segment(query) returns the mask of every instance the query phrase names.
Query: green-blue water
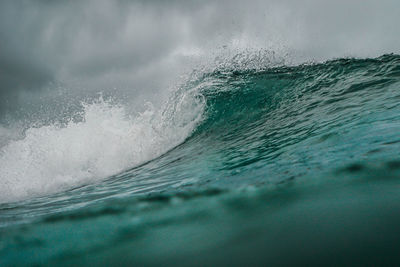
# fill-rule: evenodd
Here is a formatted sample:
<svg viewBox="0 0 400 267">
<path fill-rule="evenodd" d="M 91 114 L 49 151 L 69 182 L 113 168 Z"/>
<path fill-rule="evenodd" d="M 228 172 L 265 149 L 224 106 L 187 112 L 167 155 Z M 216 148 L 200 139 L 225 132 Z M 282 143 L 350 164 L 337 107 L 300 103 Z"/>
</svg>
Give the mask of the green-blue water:
<svg viewBox="0 0 400 267">
<path fill-rule="evenodd" d="M 151 161 L 100 181 L 61 192 L 20 201 L 0 204 L 0 265 L 118 265 L 243 265 L 253 264 L 276 265 L 396 265 L 400 264 L 400 55 L 385 55 L 374 59 L 340 59 L 317 64 L 259 69 L 219 68 L 209 73 L 204 73 L 186 83 L 176 94 L 193 91 L 195 100 L 206 103 L 201 121 L 183 143 Z"/>
</svg>

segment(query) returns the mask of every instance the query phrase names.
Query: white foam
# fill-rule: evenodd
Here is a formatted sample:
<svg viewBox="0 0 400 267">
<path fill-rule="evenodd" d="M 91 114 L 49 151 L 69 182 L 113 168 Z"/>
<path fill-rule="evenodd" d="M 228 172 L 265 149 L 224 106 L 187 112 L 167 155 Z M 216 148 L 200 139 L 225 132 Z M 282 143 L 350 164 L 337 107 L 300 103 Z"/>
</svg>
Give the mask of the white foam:
<svg viewBox="0 0 400 267">
<path fill-rule="evenodd" d="M 157 157 L 184 141 L 191 133 L 201 119 L 204 106 L 204 100 L 196 96 L 194 92 L 187 92 L 175 98 L 168 104 L 166 109 L 156 110 L 150 107 L 145 112 L 135 116 L 128 116 L 122 106 L 115 105 L 101 99 L 91 104 L 84 104 L 83 120 L 79 122 L 72 121 L 63 125 L 54 124 L 26 130 L 23 139 L 11 141 L 0 149 L 0 202 L 14 201 L 39 195 L 49 194 L 102 179 Z"/>
</svg>

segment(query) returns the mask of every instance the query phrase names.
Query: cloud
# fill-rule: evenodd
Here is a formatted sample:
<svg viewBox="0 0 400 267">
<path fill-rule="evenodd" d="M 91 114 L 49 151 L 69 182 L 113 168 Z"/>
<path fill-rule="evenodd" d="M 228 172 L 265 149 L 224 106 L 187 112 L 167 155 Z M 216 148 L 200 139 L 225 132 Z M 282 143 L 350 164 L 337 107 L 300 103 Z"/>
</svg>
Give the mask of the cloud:
<svg viewBox="0 0 400 267">
<path fill-rule="evenodd" d="M 167 94 L 165 89 L 185 69 L 191 68 L 191 59 L 212 56 L 223 46 L 240 49 L 249 48 L 269 48 L 291 52 L 295 60 L 322 60 L 335 57 L 350 56 L 369 57 L 391 52 L 400 53 L 400 39 L 397 28 L 400 4 L 396 1 L 330 1 L 310 0 L 300 1 L 278 0 L 260 1 L 122 1 L 91 0 L 83 1 L 40 1 L 4 0 L 0 4 L 0 113 L 5 113 L 29 103 L 33 105 L 48 104 L 47 94 L 51 94 L 51 83 L 62 83 L 69 94 L 82 95 L 113 89 L 118 94 L 127 96 L 135 103 L 151 98 L 156 101 L 154 95 Z"/>
</svg>

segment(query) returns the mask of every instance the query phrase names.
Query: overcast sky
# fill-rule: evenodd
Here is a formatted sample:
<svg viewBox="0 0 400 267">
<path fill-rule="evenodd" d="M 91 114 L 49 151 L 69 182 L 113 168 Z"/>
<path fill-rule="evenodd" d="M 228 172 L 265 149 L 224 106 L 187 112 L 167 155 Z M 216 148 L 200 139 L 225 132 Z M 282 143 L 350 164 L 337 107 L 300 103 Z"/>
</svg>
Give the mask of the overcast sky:
<svg viewBox="0 0 400 267">
<path fill-rule="evenodd" d="M 291 61 L 298 62 L 305 60 L 323 60 L 345 56 L 372 57 L 387 53 L 400 53 L 400 2 L 396 0 L 358 0 L 316 0 L 210 1 L 176 1 L 130 1 L 126 0 L 114 1 L 97 0 L 79 1 L 34 1 L 2 0 L 0 4 L 0 115 L 27 104 L 44 105 L 50 101 L 62 101 L 56 97 L 60 91 L 68 95 L 82 96 L 103 91 L 126 97 L 133 103 L 158 99 L 174 84 L 182 73 L 190 71 L 198 60 L 216 57 L 223 48 L 235 51 L 270 49 L 282 54 L 289 53 Z"/>
</svg>

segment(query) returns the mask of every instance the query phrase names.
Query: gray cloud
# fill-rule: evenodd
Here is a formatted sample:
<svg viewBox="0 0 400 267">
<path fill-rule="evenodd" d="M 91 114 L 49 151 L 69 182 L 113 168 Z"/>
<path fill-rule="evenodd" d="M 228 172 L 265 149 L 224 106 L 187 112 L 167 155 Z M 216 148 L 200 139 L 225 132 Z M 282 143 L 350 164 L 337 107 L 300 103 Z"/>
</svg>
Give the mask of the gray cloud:
<svg viewBox="0 0 400 267">
<path fill-rule="evenodd" d="M 121 1 L 92 0 L 82 1 L 31 1 L 5 0 L 0 3 L 0 112 L 4 113 L 26 104 L 41 105 L 51 102 L 47 96 L 57 91 L 51 84 L 58 83 L 71 95 L 89 95 L 100 91 L 113 92 L 126 97 L 133 103 L 140 103 L 145 99 L 155 101 L 163 98 L 155 96 L 168 94 L 166 88 L 183 72 L 192 67 L 192 63 L 205 57 L 212 57 L 223 46 L 238 50 L 248 48 L 260 49 L 267 48 L 291 53 L 294 61 L 326 59 L 345 56 L 377 56 L 384 53 L 400 52 L 400 38 L 398 27 L 400 5 L 398 1 L 324 1 L 316 0 L 294 1 L 285 0 L 253 1 Z M 59 101 L 58 97 L 53 97 L 53 101 Z"/>
</svg>

